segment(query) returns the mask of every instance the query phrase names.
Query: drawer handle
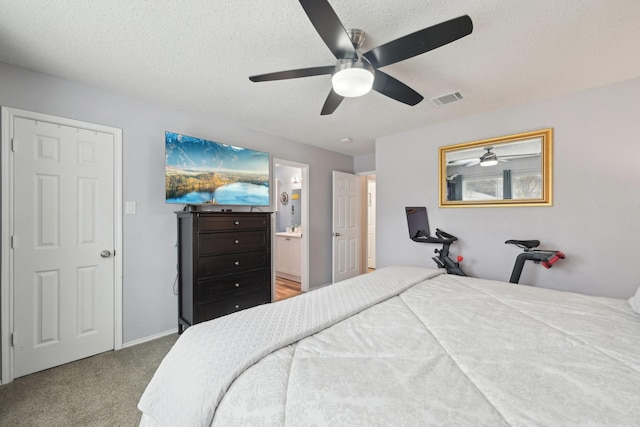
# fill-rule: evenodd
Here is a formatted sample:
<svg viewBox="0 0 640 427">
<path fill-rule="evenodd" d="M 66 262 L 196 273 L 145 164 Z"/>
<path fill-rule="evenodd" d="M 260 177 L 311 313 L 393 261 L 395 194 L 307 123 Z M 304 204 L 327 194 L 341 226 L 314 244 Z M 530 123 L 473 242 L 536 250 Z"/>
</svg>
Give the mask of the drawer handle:
<svg viewBox="0 0 640 427">
<path fill-rule="evenodd" d="M 240 283 L 235 283 L 235 287 L 238 288 L 240 287 Z"/>
<path fill-rule="evenodd" d="M 236 225 L 240 225 L 240 222 L 238 221 L 234 221 L 235 226 Z"/>
<path fill-rule="evenodd" d="M 239 309 L 240 307 L 237 303 L 235 306 L 236 309 Z"/>
<path fill-rule="evenodd" d="M 239 261 L 235 261 L 234 263 L 237 267 L 238 265 L 239 267 L 240 263 Z"/>
<path fill-rule="evenodd" d="M 239 240 L 235 240 L 234 242 L 235 244 L 239 244 L 241 242 Z"/>
</svg>

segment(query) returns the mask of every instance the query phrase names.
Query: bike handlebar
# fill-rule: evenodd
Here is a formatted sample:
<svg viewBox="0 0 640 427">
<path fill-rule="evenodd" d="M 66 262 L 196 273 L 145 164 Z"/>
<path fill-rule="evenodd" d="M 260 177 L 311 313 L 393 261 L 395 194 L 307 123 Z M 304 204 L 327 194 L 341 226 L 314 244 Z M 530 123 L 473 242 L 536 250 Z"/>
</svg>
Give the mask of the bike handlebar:
<svg viewBox="0 0 640 427">
<path fill-rule="evenodd" d="M 444 237 L 444 238 L 452 241 L 456 241 L 457 239 L 457 237 L 444 231 L 440 229 L 436 229 L 436 236 L 441 239 Z"/>
<path fill-rule="evenodd" d="M 436 237 L 431 236 L 426 234 L 422 229 L 411 239 L 417 242 L 429 243 L 444 244 L 442 245 L 450 244 L 457 240 L 457 237 L 443 231 L 439 229 L 436 229 Z"/>
</svg>

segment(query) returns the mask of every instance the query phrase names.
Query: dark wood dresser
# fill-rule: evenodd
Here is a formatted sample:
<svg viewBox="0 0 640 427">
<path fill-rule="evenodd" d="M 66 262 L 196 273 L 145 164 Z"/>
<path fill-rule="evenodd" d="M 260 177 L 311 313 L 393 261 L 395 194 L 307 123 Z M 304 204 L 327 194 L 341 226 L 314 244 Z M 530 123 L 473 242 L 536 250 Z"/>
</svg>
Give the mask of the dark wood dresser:
<svg viewBox="0 0 640 427">
<path fill-rule="evenodd" d="M 271 213 L 229 212 L 204 212 L 182 211 L 177 213 L 178 221 L 178 327 L 180 333 L 189 326 L 253 306 L 271 302 Z"/>
</svg>

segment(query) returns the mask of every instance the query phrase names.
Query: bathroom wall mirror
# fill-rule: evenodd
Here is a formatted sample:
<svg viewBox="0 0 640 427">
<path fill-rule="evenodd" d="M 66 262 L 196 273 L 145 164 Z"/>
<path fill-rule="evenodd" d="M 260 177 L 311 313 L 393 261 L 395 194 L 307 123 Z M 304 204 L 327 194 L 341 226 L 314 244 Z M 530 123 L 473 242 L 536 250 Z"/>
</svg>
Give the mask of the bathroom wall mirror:
<svg viewBox="0 0 640 427">
<path fill-rule="evenodd" d="M 552 202 L 552 162 L 553 128 L 446 146 L 439 147 L 439 165 L 440 207 L 535 206 L 550 206 Z"/>
</svg>

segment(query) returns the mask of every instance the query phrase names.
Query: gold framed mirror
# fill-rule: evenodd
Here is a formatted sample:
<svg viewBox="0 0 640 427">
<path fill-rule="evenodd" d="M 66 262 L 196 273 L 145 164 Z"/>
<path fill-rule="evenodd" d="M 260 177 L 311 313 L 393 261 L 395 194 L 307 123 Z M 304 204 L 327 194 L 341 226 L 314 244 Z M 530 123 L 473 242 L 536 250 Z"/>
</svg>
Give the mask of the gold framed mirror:
<svg viewBox="0 0 640 427">
<path fill-rule="evenodd" d="M 552 206 L 552 170 L 553 128 L 446 146 L 439 147 L 439 183 L 440 207 L 484 207 L 507 206 Z"/>
</svg>

